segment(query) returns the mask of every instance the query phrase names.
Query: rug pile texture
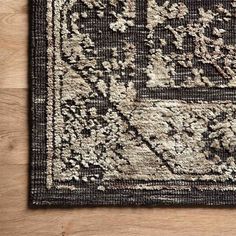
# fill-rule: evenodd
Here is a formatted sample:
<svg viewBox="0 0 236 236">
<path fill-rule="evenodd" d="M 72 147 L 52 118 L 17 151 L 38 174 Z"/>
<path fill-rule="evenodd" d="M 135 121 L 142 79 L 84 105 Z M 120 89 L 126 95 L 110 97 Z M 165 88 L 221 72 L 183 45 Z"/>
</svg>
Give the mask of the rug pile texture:
<svg viewBox="0 0 236 236">
<path fill-rule="evenodd" d="M 30 72 L 31 88 L 31 136 L 30 205 L 35 206 L 78 206 L 115 205 L 119 206 L 136 205 L 234 205 L 236 201 L 236 28 L 236 0 L 230 0 L 89 0 L 31 0 L 30 56 L 31 66 Z"/>
</svg>

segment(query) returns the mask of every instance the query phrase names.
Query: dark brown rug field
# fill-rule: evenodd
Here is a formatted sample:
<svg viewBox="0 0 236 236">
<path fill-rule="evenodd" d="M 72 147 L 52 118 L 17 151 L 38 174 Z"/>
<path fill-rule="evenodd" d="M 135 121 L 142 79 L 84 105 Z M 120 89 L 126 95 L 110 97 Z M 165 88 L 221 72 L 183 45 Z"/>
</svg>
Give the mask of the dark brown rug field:
<svg viewBox="0 0 236 236">
<path fill-rule="evenodd" d="M 30 73 L 31 87 L 31 171 L 30 202 L 31 206 L 80 206 L 115 205 L 119 206 L 136 205 L 234 205 L 236 201 L 236 102 L 236 0 L 179 0 L 32 0 L 31 7 L 30 53 L 31 67 Z"/>
</svg>

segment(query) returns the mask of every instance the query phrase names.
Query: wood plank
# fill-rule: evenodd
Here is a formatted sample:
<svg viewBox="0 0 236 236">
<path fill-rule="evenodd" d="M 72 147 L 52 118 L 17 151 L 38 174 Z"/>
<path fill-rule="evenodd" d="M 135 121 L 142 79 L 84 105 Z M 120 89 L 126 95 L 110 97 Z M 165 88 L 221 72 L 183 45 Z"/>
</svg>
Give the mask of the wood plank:
<svg viewBox="0 0 236 236">
<path fill-rule="evenodd" d="M 0 14 L 3 13 L 24 13 L 22 14 L 27 13 L 28 9 L 27 4 L 28 6 L 28 1 L 26 0 L 0 0 Z"/>
<path fill-rule="evenodd" d="M 0 147 L 1 153 L 0 164 L 2 165 L 23 164 L 27 164 L 28 149 L 28 124 L 27 111 L 28 113 L 27 104 L 27 91 L 24 89 L 0 89 Z"/>
<path fill-rule="evenodd" d="M 0 88 L 27 88 L 28 84 L 27 76 L 28 56 L 28 17 L 26 13 L 0 13 L 0 72 Z M 2 4 L 0 2 L 0 9 Z"/>
</svg>

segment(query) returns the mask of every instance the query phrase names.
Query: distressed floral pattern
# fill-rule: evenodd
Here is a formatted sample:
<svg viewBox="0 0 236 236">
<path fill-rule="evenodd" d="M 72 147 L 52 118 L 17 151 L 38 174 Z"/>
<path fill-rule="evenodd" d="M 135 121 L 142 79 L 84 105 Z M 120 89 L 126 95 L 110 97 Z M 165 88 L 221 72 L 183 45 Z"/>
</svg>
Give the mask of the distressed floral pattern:
<svg viewBox="0 0 236 236">
<path fill-rule="evenodd" d="M 99 192 L 114 188 L 107 182 L 118 180 L 167 181 L 235 181 L 236 166 L 235 162 L 236 146 L 236 109 L 234 91 L 236 78 L 235 1 L 231 0 L 224 1 L 220 0 L 208 5 L 206 1 L 196 1 L 193 6 L 191 0 L 179 1 L 135 0 L 73 0 L 67 1 L 57 0 L 48 2 L 54 6 L 54 13 L 48 14 L 48 53 L 48 119 L 47 145 L 48 153 L 55 153 L 48 159 L 47 182 L 48 189 L 53 187 L 76 189 L 78 184 L 96 185 Z M 156 185 L 149 188 L 154 189 Z"/>
</svg>

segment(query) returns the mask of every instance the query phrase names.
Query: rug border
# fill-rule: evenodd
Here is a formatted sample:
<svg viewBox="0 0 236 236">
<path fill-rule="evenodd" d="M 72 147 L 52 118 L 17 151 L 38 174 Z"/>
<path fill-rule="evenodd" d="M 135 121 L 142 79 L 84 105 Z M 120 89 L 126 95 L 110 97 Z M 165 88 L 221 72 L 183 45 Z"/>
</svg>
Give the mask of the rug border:
<svg viewBox="0 0 236 236">
<path fill-rule="evenodd" d="M 117 190 L 106 190 L 103 192 L 93 188 L 84 188 L 77 191 L 71 191 L 67 189 L 53 189 L 48 190 L 46 187 L 46 167 L 47 162 L 46 145 L 46 117 L 47 73 L 47 44 L 46 31 L 47 25 L 46 21 L 47 5 L 47 0 L 29 0 L 29 7 L 29 83 L 30 87 L 29 102 L 30 109 L 29 114 L 30 130 L 30 167 L 29 182 L 30 182 L 28 203 L 30 207 L 65 207 L 88 206 L 179 206 L 191 206 L 195 205 L 202 206 L 215 206 L 236 205 L 236 191 L 230 190 L 223 191 L 215 190 L 208 190 L 200 191 L 196 186 L 201 183 L 199 181 L 193 182 L 191 190 L 128 190 L 123 189 Z M 180 183 L 178 180 L 174 183 Z M 183 187 L 185 184 L 182 181 Z"/>
</svg>

